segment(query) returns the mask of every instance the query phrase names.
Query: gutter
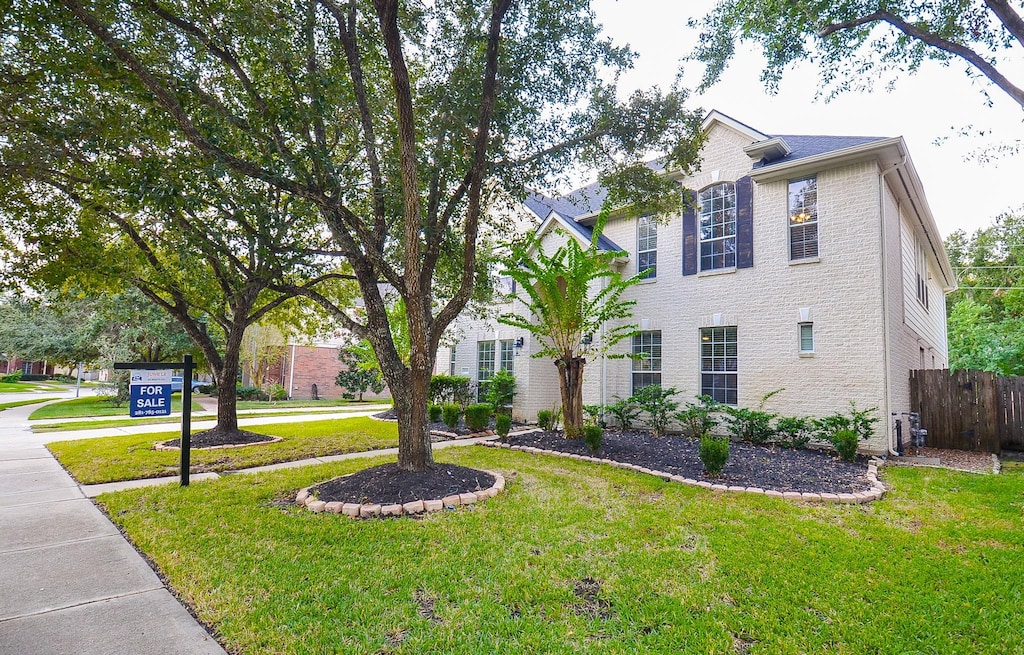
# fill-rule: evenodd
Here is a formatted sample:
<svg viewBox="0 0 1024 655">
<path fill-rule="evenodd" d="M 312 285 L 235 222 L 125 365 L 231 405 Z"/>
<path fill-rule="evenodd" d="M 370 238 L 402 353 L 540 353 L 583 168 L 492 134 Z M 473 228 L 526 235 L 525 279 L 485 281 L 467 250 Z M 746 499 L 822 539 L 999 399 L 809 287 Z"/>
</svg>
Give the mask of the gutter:
<svg viewBox="0 0 1024 655">
<path fill-rule="evenodd" d="M 883 389 L 885 404 L 885 417 L 891 417 L 890 377 L 891 373 L 889 357 L 889 348 L 891 337 L 891 321 L 888 303 L 887 270 L 888 263 L 886 245 L 885 184 L 886 175 L 906 165 L 908 158 L 907 152 L 903 152 L 902 160 L 879 174 L 879 206 L 881 246 L 881 278 L 883 329 L 885 336 L 885 341 L 883 349 Z M 887 419 L 886 426 L 888 454 L 895 456 L 900 455 L 893 445 L 893 431 L 889 428 Z M 899 221 L 898 209 L 896 217 Z"/>
</svg>

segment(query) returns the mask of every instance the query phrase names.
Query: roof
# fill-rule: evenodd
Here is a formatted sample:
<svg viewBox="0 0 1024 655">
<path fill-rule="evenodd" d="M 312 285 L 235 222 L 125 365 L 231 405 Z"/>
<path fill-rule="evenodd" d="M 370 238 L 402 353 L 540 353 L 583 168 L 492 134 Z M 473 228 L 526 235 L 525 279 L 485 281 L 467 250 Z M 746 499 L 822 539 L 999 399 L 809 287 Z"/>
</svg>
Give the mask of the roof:
<svg viewBox="0 0 1024 655">
<path fill-rule="evenodd" d="M 768 162 L 761 161 L 752 165 L 755 170 L 764 166 L 790 162 L 809 157 L 821 155 L 871 143 L 886 141 L 887 137 L 819 135 L 772 135 L 772 138 L 781 138 L 791 148 L 791 152 L 785 156 Z"/>
<path fill-rule="evenodd" d="M 588 214 L 595 210 L 585 209 L 576 206 L 569 197 L 554 199 L 538 194 L 531 194 L 525 201 L 526 206 L 546 223 L 551 219 L 556 219 L 562 224 L 587 242 L 592 241 L 593 227 L 576 222 L 576 216 Z M 597 247 L 604 251 L 620 252 L 625 250 L 602 234 L 598 239 Z M 596 183 L 577 191 L 580 192 L 592 188 L 604 192 Z M 579 202 L 588 203 L 587 195 L 581 194 L 575 199 Z M 538 231 L 542 232 L 546 226 L 542 224 Z M 600 208 L 600 202 L 596 202 L 595 208 Z"/>
</svg>

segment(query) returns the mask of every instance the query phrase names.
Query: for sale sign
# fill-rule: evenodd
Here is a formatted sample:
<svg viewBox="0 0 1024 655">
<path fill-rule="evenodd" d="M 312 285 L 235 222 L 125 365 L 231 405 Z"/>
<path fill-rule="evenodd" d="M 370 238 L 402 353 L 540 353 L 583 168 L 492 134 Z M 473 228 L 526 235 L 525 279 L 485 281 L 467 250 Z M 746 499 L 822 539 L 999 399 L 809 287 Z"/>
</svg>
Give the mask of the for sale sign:
<svg viewBox="0 0 1024 655">
<path fill-rule="evenodd" d="M 130 370 L 130 417 L 140 417 L 168 416 L 171 412 L 171 400 L 172 370 Z"/>
</svg>

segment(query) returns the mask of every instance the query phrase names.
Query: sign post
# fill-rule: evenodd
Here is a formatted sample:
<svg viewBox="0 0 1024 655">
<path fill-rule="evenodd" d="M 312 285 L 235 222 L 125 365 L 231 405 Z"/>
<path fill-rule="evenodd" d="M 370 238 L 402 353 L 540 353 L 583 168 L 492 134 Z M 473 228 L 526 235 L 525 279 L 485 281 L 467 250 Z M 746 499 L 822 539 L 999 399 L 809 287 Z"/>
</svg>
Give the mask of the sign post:
<svg viewBox="0 0 1024 655">
<path fill-rule="evenodd" d="M 179 368 L 183 370 L 182 400 L 182 426 L 180 444 L 181 459 L 180 470 L 180 486 L 189 486 L 190 452 L 191 397 L 191 377 L 195 367 L 192 356 L 186 353 L 183 362 L 154 362 L 114 363 L 114 370 L 130 370 L 130 416 L 170 416 L 171 378 L 171 369 Z"/>
</svg>

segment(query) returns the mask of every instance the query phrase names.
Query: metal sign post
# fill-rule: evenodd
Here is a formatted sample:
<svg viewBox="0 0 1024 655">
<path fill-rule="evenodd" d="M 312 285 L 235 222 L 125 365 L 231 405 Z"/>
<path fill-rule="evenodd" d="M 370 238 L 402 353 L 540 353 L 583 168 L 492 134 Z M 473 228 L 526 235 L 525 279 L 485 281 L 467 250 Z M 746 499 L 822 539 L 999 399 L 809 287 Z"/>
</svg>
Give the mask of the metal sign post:
<svg viewBox="0 0 1024 655">
<path fill-rule="evenodd" d="M 180 472 L 180 486 L 189 486 L 190 452 L 191 398 L 191 376 L 195 369 L 192 355 L 186 354 L 183 362 L 152 362 L 114 363 L 114 370 L 157 371 L 179 368 L 183 370 L 182 407 L 182 424 L 180 444 L 181 457 Z M 148 406 L 142 411 L 160 409 L 156 405 L 161 397 L 155 389 L 148 389 L 153 393 L 145 393 L 147 389 L 140 389 L 137 396 L 152 406 Z M 139 386 L 146 386 L 143 380 L 148 378 L 144 375 L 140 375 L 138 380 Z M 165 415 L 169 414 L 170 405 L 168 400 L 166 414 L 158 415 Z M 159 414 L 150 413 L 145 415 L 153 416 Z M 132 407 L 134 412 L 135 404 L 133 400 Z M 149 386 L 165 386 L 161 384 L 156 385 Z M 169 382 L 166 389 L 170 389 Z"/>
</svg>

